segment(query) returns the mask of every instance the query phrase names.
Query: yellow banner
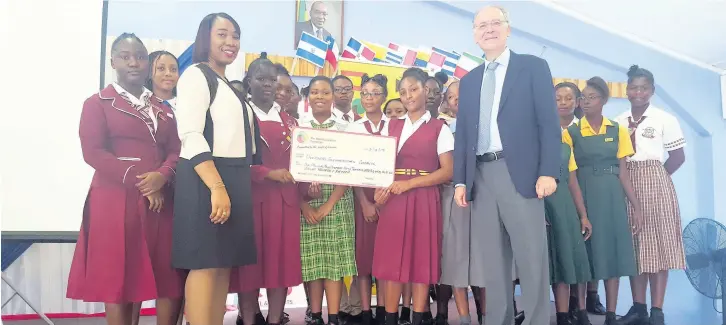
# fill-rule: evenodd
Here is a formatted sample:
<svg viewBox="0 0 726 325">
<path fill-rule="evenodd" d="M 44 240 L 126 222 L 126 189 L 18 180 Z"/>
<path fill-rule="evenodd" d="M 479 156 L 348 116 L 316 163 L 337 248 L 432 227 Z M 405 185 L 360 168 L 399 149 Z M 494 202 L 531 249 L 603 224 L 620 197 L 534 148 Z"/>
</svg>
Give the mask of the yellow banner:
<svg viewBox="0 0 726 325">
<path fill-rule="evenodd" d="M 388 91 L 388 99 L 398 98 L 397 89 L 396 90 L 397 82 L 401 78 L 403 73 L 407 68 L 402 66 L 387 64 L 357 61 L 344 59 L 339 62 L 338 70 L 340 74 L 348 77 L 352 80 L 354 92 L 353 107 L 358 114 L 363 114 L 364 111 L 360 103 L 360 93 L 361 77 L 366 74 L 371 77 L 377 74 L 385 75 L 388 79 L 387 89 Z"/>
</svg>

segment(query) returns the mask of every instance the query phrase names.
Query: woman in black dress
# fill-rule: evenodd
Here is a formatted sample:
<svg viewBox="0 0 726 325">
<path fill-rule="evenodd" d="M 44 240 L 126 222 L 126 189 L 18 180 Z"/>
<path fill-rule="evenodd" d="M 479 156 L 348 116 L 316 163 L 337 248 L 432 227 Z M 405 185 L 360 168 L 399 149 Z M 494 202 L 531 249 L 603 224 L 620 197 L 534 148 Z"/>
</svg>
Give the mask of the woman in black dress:
<svg viewBox="0 0 726 325">
<path fill-rule="evenodd" d="M 222 324 L 225 303 L 229 285 L 230 268 L 253 264 L 257 261 L 252 214 L 250 165 L 256 163 L 255 155 L 260 139 L 253 112 L 245 103 L 241 93 L 230 86 L 225 74 L 225 68 L 234 61 L 239 51 L 240 28 L 233 18 L 223 12 L 206 16 L 200 23 L 193 56 L 194 65 L 185 70 L 178 83 L 177 116 L 182 147 L 176 177 L 173 256 L 171 261 L 175 267 L 190 270 L 187 280 L 185 294 L 188 320 L 193 325 Z"/>
</svg>

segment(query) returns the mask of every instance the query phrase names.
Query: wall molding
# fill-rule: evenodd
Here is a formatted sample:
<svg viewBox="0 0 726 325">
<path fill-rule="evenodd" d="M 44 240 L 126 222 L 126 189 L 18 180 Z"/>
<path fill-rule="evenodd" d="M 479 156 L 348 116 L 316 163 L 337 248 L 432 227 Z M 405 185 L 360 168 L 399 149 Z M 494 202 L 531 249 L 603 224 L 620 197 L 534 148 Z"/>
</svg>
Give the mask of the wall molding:
<svg viewBox="0 0 726 325">
<path fill-rule="evenodd" d="M 670 49 L 653 42 L 637 36 L 633 34 L 618 30 L 609 25 L 605 24 L 590 17 L 585 17 L 579 12 L 572 10 L 550 0 L 532 0 L 538 4 L 561 13 L 577 20 L 585 24 L 587 24 L 632 42 L 676 59 L 719 74 L 726 73 L 726 69 L 721 69 L 712 65 L 679 52 Z"/>
<path fill-rule="evenodd" d="M 530 33 L 514 26 L 511 26 L 512 34 L 523 37 L 546 46 L 549 48 L 564 52 L 584 60 L 611 70 L 619 72 L 624 75 L 628 72 L 628 68 L 611 62 L 582 51 L 582 50 L 558 43 L 544 37 Z M 693 113 L 686 110 L 684 106 L 670 95 L 666 88 L 656 84 L 657 90 L 655 96 L 661 98 L 674 112 L 686 124 L 693 129 L 696 134 L 703 137 L 709 137 L 710 133 L 695 117 Z M 436 1 L 420 1 L 421 4 L 432 6 L 473 20 L 475 13 L 444 0 L 438 0 Z M 539 0 L 532 3 L 550 9 L 550 7 L 543 5 Z M 625 41 L 634 42 L 626 38 Z M 608 30 L 602 30 L 608 34 Z"/>
</svg>

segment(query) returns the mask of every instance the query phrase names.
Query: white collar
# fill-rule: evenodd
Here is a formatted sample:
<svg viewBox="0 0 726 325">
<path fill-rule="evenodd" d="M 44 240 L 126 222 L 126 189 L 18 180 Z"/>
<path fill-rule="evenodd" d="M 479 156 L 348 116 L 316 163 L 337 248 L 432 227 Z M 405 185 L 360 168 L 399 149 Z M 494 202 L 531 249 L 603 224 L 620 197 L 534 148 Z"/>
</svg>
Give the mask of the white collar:
<svg viewBox="0 0 726 325">
<path fill-rule="evenodd" d="M 357 123 L 361 123 L 361 124 L 367 121 L 370 121 L 367 116 L 368 115 L 364 114 L 361 119 L 358 120 Z M 381 121 L 387 121 L 390 119 L 384 114 L 382 114 L 381 119 Z"/>
<path fill-rule="evenodd" d="M 281 112 L 281 107 L 277 102 L 273 102 L 273 104 L 271 108 L 267 113 L 262 110 L 257 106 L 250 99 L 249 103 L 250 105 L 257 114 L 264 114 L 266 115 L 273 111 L 278 113 Z"/>
<path fill-rule="evenodd" d="M 404 116 L 400 118 L 403 119 L 408 123 L 412 123 L 410 124 L 417 123 L 428 123 L 431 119 L 432 117 L 429 111 L 427 109 L 424 114 L 416 122 L 412 122 L 408 114 L 408 113 Z"/>
<path fill-rule="evenodd" d="M 511 50 L 507 47 L 501 55 L 494 60 L 494 62 L 496 62 L 500 64 L 498 65 L 505 67 L 509 64 L 511 55 Z M 488 66 L 492 61 L 490 61 L 485 59 L 486 66 Z"/>
<path fill-rule="evenodd" d="M 137 99 L 139 102 L 135 104 L 142 104 L 144 98 L 149 98 L 152 94 L 152 92 L 145 87 L 142 87 L 143 91 L 140 98 L 139 96 L 138 98 L 130 93 L 117 83 L 115 81 L 112 85 L 118 94 L 125 94 L 131 100 Z"/>
<path fill-rule="evenodd" d="M 645 110 L 642 115 L 642 117 L 649 116 L 647 115 L 651 115 L 654 113 L 658 114 L 656 113 L 660 110 L 657 107 L 652 104 L 649 103 L 649 105 Z M 632 118 L 632 110 L 628 110 L 626 113 L 626 114 L 628 118 Z"/>
<path fill-rule="evenodd" d="M 350 109 L 347 113 L 343 113 L 343 111 L 336 107 L 335 106 L 332 112 L 332 115 L 341 119 L 342 119 L 344 115 L 348 115 L 351 119 L 352 122 L 355 118 L 353 110 L 353 108 Z"/>
</svg>

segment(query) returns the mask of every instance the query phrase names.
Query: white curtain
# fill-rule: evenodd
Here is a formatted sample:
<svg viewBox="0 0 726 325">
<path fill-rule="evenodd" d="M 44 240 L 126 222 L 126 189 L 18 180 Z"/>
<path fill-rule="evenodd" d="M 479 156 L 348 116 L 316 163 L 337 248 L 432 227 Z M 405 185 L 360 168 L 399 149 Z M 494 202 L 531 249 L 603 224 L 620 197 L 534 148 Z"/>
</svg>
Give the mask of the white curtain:
<svg viewBox="0 0 726 325">
<path fill-rule="evenodd" d="M 190 40 L 149 39 L 141 39 L 149 53 L 159 50 L 164 50 L 169 52 L 178 57 L 190 46 L 194 43 Z M 241 80 L 245 73 L 245 54 L 240 52 L 234 62 L 228 66 L 226 71 L 228 80 Z M 112 83 L 116 80 L 116 74 L 110 63 L 111 53 L 111 45 L 117 36 L 108 36 L 106 42 L 105 75 L 105 85 Z"/>
</svg>

